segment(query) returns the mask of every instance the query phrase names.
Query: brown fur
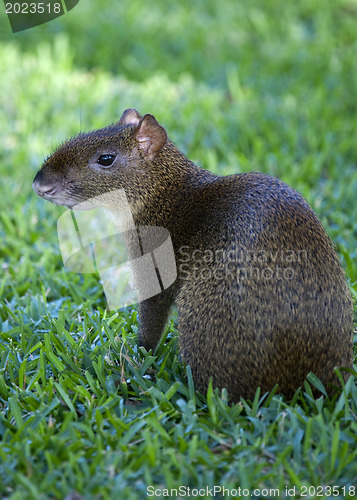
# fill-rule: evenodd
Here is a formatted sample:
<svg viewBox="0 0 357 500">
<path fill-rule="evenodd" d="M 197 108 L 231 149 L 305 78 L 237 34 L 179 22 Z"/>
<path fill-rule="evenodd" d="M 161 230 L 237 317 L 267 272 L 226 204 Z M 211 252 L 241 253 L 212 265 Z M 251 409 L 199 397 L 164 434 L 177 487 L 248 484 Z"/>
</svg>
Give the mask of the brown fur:
<svg viewBox="0 0 357 500">
<path fill-rule="evenodd" d="M 51 201 L 68 206 L 118 188 L 124 187 L 136 225 L 161 226 L 169 230 L 173 242 L 178 270 L 177 281 L 166 291 L 139 304 L 140 327 L 139 342 L 148 349 L 154 350 L 161 336 L 171 305 L 176 302 L 179 316 L 178 325 L 182 358 L 191 366 L 196 387 L 204 392 L 211 377 L 214 387 L 226 387 L 231 398 L 237 402 L 240 396 L 252 399 L 258 386 L 266 392 L 279 383 L 279 390 L 289 398 L 302 383 L 310 371 L 314 372 L 328 389 L 331 383 L 336 383 L 333 367 L 352 366 L 352 301 L 339 260 L 332 244 L 316 215 L 299 193 L 277 179 L 258 173 L 252 173 L 220 177 L 194 165 L 167 138 L 166 132 L 151 115 L 140 116 L 135 109 L 126 110 L 117 124 L 86 134 L 81 134 L 60 146 L 45 162 L 34 181 L 35 191 Z M 96 162 L 100 154 L 114 154 L 116 158 L 112 166 L 103 168 Z M 53 196 L 45 194 L 54 186 L 59 191 Z"/>
</svg>

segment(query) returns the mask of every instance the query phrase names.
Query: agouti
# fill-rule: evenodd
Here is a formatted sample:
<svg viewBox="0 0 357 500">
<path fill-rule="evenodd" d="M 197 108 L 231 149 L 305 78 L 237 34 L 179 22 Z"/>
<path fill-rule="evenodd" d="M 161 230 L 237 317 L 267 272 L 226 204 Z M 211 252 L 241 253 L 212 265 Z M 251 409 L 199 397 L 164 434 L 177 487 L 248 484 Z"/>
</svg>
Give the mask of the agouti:
<svg viewBox="0 0 357 500">
<path fill-rule="evenodd" d="M 299 193 L 278 179 L 258 173 L 217 176 L 197 166 L 185 157 L 168 138 L 165 130 L 152 115 L 141 116 L 135 109 L 127 109 L 117 123 L 89 133 L 82 133 L 64 143 L 46 160 L 34 179 L 33 188 L 38 195 L 54 203 L 70 207 L 114 189 L 124 189 L 135 223 L 139 226 L 159 226 L 167 229 L 171 235 L 178 273 L 175 283 L 164 291 L 139 304 L 139 344 L 154 351 L 163 332 L 172 303 L 176 304 L 178 312 L 178 326 L 182 359 L 191 367 L 196 388 L 205 393 L 211 377 L 214 387 L 227 388 L 230 399 L 253 398 L 258 386 L 264 394 L 278 384 L 278 390 L 290 398 L 311 371 L 319 377 L 329 392 L 338 381 L 333 367 L 352 367 L 352 301 L 339 260 L 332 243 L 314 212 Z"/>
</svg>

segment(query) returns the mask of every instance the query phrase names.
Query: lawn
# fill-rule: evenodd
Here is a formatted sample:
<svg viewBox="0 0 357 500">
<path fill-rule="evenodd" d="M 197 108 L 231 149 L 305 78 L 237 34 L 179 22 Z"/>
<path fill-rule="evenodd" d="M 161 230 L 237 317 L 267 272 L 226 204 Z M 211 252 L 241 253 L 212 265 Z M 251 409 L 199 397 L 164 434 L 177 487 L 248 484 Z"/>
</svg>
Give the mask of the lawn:
<svg viewBox="0 0 357 500">
<path fill-rule="evenodd" d="M 109 312 L 98 275 L 70 273 L 63 268 L 56 230 L 57 219 L 65 210 L 37 198 L 30 185 L 45 156 L 69 136 L 115 122 L 127 107 L 154 114 L 176 144 L 196 163 L 219 174 L 259 171 L 275 175 L 299 190 L 318 214 L 334 242 L 357 305 L 357 4 L 356 0 L 292 1 L 225 0 L 224 7 L 213 0 L 171 2 L 103 1 L 89 5 L 83 0 L 70 13 L 48 24 L 13 35 L 3 8 L 0 12 L 0 271 L 0 497 L 8 500 L 37 499 L 141 499 L 165 495 L 165 489 L 178 489 L 171 497 L 230 498 L 354 498 L 357 494 L 357 372 L 334 400 L 312 397 L 311 386 L 319 383 L 313 377 L 289 403 L 278 394 L 256 394 L 255 400 L 229 405 L 226 396 L 209 390 L 206 396 L 195 391 L 189 367 L 183 366 L 179 356 L 175 314 L 171 320 L 155 356 L 138 347 L 136 337 L 138 326 L 136 308 Z"/>
</svg>

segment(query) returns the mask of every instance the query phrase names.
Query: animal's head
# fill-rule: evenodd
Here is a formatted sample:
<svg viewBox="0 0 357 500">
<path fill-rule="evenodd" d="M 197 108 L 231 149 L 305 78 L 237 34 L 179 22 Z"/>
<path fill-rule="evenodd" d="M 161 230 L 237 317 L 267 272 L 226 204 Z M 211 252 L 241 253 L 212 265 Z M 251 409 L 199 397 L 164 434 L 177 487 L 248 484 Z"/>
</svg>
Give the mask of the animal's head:
<svg viewBox="0 0 357 500">
<path fill-rule="evenodd" d="M 150 190 L 150 180 L 153 167 L 167 141 L 167 135 L 165 129 L 161 127 L 153 116 L 148 114 L 142 117 L 135 109 L 127 109 L 117 123 L 89 133 L 82 133 L 64 143 L 50 156 L 46 160 L 34 179 L 33 188 L 37 195 L 51 202 L 71 208 L 79 204 L 84 208 L 91 208 L 83 203 L 105 193 L 118 189 L 123 189 L 134 197 L 140 197 L 143 190 Z"/>
</svg>

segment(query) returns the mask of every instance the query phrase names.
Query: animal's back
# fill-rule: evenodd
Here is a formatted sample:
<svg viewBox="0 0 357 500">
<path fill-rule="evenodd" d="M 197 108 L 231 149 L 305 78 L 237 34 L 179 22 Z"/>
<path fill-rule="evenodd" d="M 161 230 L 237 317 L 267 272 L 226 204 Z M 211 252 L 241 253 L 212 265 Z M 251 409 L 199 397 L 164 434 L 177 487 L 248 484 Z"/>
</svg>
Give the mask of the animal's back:
<svg viewBox="0 0 357 500">
<path fill-rule="evenodd" d="M 260 386 L 263 392 L 272 389 L 277 382 L 284 395 L 291 396 L 311 370 L 327 385 L 335 381 L 333 371 L 334 366 L 351 366 L 352 338 L 352 303 L 343 272 L 332 243 L 315 214 L 300 194 L 279 180 L 265 175 L 252 173 L 220 178 L 205 189 L 211 190 L 211 196 L 206 193 L 196 224 L 197 231 L 188 247 L 184 249 L 178 263 L 181 281 L 177 300 L 181 349 L 184 360 L 191 365 L 199 389 L 205 390 L 211 375 L 215 386 L 227 388 L 234 400 L 240 396 L 253 397 L 256 387 Z M 194 266 L 195 272 L 188 272 L 188 259 Z"/>
</svg>

